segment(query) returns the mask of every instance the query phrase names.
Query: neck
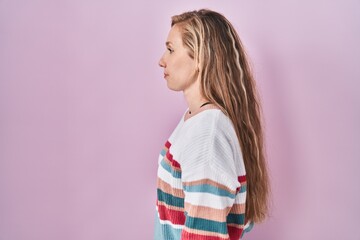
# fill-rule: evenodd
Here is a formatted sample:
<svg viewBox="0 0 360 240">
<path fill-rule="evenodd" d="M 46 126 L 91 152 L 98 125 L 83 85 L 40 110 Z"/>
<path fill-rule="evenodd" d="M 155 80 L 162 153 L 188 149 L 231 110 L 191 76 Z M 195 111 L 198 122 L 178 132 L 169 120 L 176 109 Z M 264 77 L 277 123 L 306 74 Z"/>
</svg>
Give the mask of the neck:
<svg viewBox="0 0 360 240">
<path fill-rule="evenodd" d="M 199 82 L 201 81 L 195 81 L 193 84 L 183 91 L 185 99 L 186 99 L 188 105 L 189 111 L 194 112 L 195 112 L 199 110 L 201 105 L 208 101 L 205 97 L 202 96 L 200 89 L 200 85 Z"/>
</svg>

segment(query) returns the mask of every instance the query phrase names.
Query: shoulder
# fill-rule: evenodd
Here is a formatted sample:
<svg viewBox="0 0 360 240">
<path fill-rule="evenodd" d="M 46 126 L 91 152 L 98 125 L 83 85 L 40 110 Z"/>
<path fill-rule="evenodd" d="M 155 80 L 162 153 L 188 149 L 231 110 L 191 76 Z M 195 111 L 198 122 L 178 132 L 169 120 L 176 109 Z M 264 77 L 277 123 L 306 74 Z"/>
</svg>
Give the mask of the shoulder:
<svg viewBox="0 0 360 240">
<path fill-rule="evenodd" d="M 228 116 L 224 114 L 221 110 L 217 109 L 213 109 L 204 111 L 197 115 L 187 120 L 184 125 L 185 126 L 183 134 L 184 134 L 186 138 L 186 142 L 189 144 L 202 145 L 207 144 L 211 145 L 209 141 L 215 142 L 220 139 L 230 143 L 234 141 L 237 142 L 237 138 L 235 130 L 231 121 Z"/>
<path fill-rule="evenodd" d="M 231 121 L 222 111 L 217 109 L 215 110 L 210 110 L 204 111 L 188 120 L 185 122 L 182 134 L 182 150 L 183 156 L 187 159 L 194 157 L 198 160 L 195 162 L 199 162 L 199 159 L 210 161 L 214 155 L 222 154 L 231 157 L 236 150 L 238 143 L 237 137 Z"/>
<path fill-rule="evenodd" d="M 191 132 L 195 134 L 196 133 L 200 133 L 202 132 L 207 133 L 211 133 L 213 129 L 214 130 L 219 130 L 220 132 L 224 132 L 231 131 L 233 128 L 231 121 L 221 110 L 217 109 L 212 109 L 210 110 L 206 110 L 202 112 L 187 120 L 185 123 L 186 124 L 188 129 L 191 129 Z"/>
<path fill-rule="evenodd" d="M 239 146 L 238 142 L 231 120 L 220 110 L 213 110 L 209 111 L 205 111 L 189 120 L 187 128 L 183 138 L 184 144 L 182 149 L 180 162 L 183 172 L 183 178 L 187 180 L 192 179 L 196 179 L 200 177 L 205 178 L 211 178 L 211 175 L 216 173 L 226 177 L 226 182 L 232 186 L 236 186 L 237 182 L 236 167 L 236 161 L 238 160 Z"/>
</svg>

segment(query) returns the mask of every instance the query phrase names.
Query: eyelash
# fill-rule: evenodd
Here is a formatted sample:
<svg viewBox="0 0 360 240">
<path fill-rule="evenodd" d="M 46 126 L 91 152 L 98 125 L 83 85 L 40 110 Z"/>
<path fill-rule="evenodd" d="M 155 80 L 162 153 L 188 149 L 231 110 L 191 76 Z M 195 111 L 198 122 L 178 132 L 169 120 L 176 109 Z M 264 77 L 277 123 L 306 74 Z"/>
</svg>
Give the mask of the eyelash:
<svg viewBox="0 0 360 240">
<path fill-rule="evenodd" d="M 169 48 L 167 48 L 170 53 L 173 53 L 175 51 Z"/>
</svg>

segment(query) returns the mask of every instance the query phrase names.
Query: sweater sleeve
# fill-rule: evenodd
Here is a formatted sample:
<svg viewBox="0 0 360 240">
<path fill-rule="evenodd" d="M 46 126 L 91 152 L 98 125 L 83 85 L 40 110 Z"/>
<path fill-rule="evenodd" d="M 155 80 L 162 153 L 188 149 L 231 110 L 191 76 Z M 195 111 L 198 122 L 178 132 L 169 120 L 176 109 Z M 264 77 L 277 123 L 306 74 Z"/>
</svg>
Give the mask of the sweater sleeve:
<svg viewBox="0 0 360 240">
<path fill-rule="evenodd" d="M 233 142 L 226 133 L 226 131 L 220 130 L 213 126 L 209 128 L 199 129 L 188 142 L 189 142 L 185 151 L 184 158 L 186 158 L 182 167 L 182 183 L 184 194 L 185 225 L 182 231 L 181 238 L 183 240 L 193 239 L 210 240 L 220 240 L 230 239 L 229 234 L 230 229 L 228 224 L 232 217 L 231 210 L 234 205 L 236 199 L 236 195 L 240 188 L 240 184 L 235 170 Z"/>
</svg>

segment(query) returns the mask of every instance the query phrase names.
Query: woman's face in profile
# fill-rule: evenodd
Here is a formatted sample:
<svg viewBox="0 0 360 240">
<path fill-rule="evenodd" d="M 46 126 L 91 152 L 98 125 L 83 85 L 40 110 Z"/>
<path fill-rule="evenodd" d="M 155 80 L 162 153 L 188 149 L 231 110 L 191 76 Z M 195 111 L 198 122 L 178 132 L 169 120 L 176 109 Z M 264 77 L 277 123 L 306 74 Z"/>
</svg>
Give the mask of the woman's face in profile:
<svg viewBox="0 0 360 240">
<path fill-rule="evenodd" d="M 171 29 L 168 35 L 166 43 L 166 50 L 159 62 L 160 67 L 164 67 L 164 78 L 166 79 L 168 88 L 175 91 L 183 91 L 187 89 L 195 80 L 196 66 L 195 60 L 190 57 L 188 53 L 188 50 L 183 44 L 181 33 L 181 29 L 175 24 Z"/>
</svg>

